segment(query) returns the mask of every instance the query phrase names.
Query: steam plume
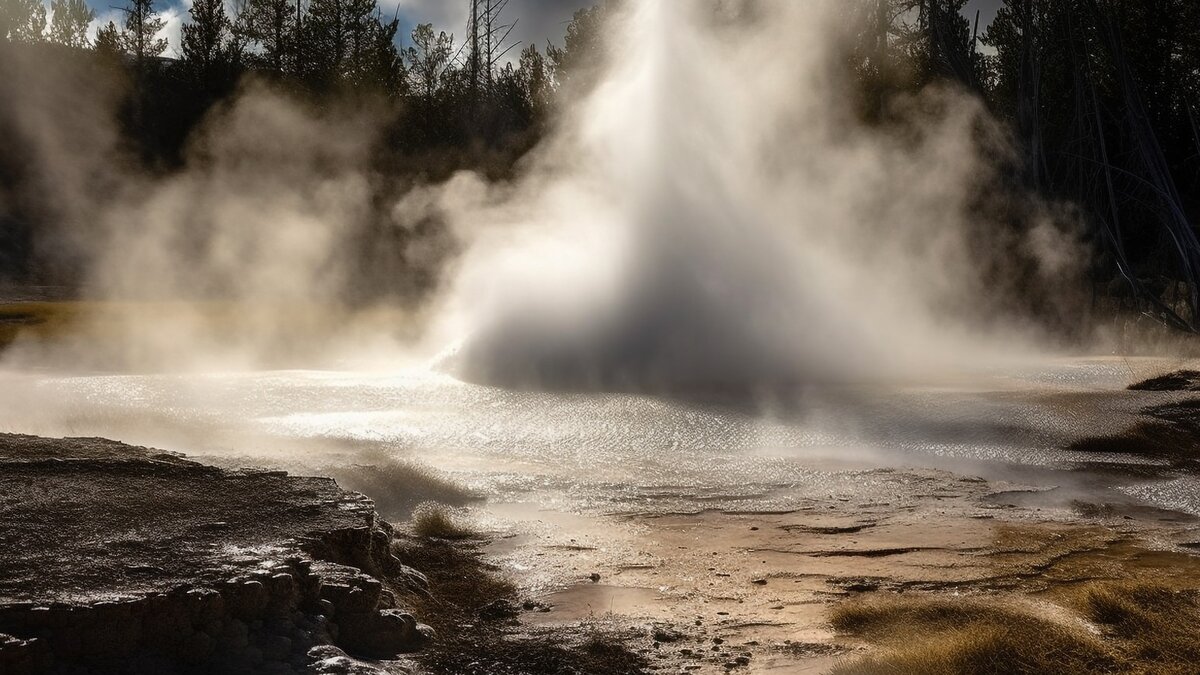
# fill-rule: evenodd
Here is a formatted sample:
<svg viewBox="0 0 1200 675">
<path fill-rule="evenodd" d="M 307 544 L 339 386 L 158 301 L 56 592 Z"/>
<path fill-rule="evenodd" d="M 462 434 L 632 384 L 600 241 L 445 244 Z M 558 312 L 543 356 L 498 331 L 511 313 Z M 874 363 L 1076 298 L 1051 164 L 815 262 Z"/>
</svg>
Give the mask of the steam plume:
<svg viewBox="0 0 1200 675">
<path fill-rule="evenodd" d="M 454 274 L 446 314 L 456 321 L 446 334 L 467 334 L 456 365 L 467 378 L 514 386 L 650 388 L 707 385 L 750 385 L 899 375 L 986 351 L 968 331 L 990 293 L 978 273 L 980 252 L 968 206 L 991 165 L 980 149 L 1000 135 L 975 99 L 952 91 L 932 90 L 910 103 L 909 128 L 876 132 L 857 126 L 839 69 L 845 5 L 837 2 L 761 2 L 748 13 L 711 3 L 632 2 L 613 27 L 608 76 L 537 155 L 527 176 L 518 185 L 492 189 L 465 175 L 445 189 L 439 205 L 474 244 Z M 1050 259 L 1036 273 L 1052 276 L 1071 272 Z M 1071 241 L 1040 232 L 1060 250 Z"/>
</svg>

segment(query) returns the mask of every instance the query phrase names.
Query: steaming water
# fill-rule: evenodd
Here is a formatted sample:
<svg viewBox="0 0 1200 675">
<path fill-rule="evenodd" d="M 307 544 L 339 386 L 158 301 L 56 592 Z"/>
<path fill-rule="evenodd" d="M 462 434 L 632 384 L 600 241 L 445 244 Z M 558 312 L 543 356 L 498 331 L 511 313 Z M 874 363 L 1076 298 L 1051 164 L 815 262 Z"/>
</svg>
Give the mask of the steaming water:
<svg viewBox="0 0 1200 675">
<path fill-rule="evenodd" d="M 59 375 L 9 372 L 0 377 L 1 431 L 51 435 L 96 435 L 203 455 L 232 455 L 252 464 L 326 465 L 330 461 L 354 463 L 357 452 L 378 451 L 439 470 L 496 502 L 533 502 L 568 511 L 629 512 L 726 508 L 774 510 L 792 508 L 815 499 L 904 500 L 954 476 L 975 476 L 1053 491 L 1063 503 L 1076 497 L 1095 502 L 1133 500 L 1200 514 L 1193 480 L 1161 481 L 1104 478 L 1074 470 L 1081 463 L 1132 459 L 1073 455 L 1058 449 L 1080 435 L 1120 431 L 1139 407 L 1175 395 L 1120 391 L 1130 377 L 1129 362 L 1117 360 L 1061 360 L 935 386 L 883 386 L 810 389 L 750 405 L 745 395 L 685 399 L 624 394 L 563 394 L 519 392 L 464 383 L 423 369 L 391 373 L 299 371 L 195 375 Z M 1133 363 L 1141 373 L 1164 364 Z"/>
<path fill-rule="evenodd" d="M 471 384 L 428 370 L 349 372 L 307 371 L 153 375 L 71 375 L 13 371 L 0 375 L 0 430 L 48 435 L 97 435 L 197 454 L 236 456 L 257 464 L 355 462 L 376 452 L 430 466 L 498 501 L 527 501 L 589 511 L 693 510 L 711 507 L 781 509 L 812 499 L 902 500 L 963 473 L 1095 500 L 1136 499 L 1200 514 L 1191 481 L 1137 481 L 1069 471 L 1074 462 L 1129 459 L 1072 456 L 1058 449 L 1079 435 L 1120 431 L 1140 406 L 1167 396 L 1119 391 L 1133 376 L 1125 362 L 1109 360 L 997 361 L 950 311 L 986 305 L 979 251 L 967 208 L 987 167 L 975 141 L 987 123 L 968 97 L 942 96 L 936 120 L 913 119 L 911 138 L 891 139 L 846 124 L 850 105 L 832 73 L 844 3 L 780 0 L 761 4 L 763 16 L 745 25 L 716 27 L 699 3 L 637 2 L 628 21 L 610 31 L 622 48 L 593 97 L 536 151 L 515 185 L 492 186 L 464 176 L 398 206 L 398 217 L 425 218 L 419 197 L 460 236 L 468 250 L 453 268 L 432 342 L 462 341 L 459 364 L 472 381 L 525 386 L 525 391 Z M 106 211 L 103 219 L 129 223 L 93 263 L 100 293 L 216 286 L 245 301 L 337 298 L 338 242 L 366 200 L 357 160 L 367 155 L 367 140 L 324 146 L 340 137 L 279 99 L 250 93 L 231 108 L 212 159 L 151 190 L 156 198 Z M 131 326 L 130 343 L 162 329 L 167 355 L 185 358 L 199 340 L 154 314 Z M 221 243 L 208 258 L 178 232 L 199 204 L 215 204 L 205 224 Z M 919 385 L 895 385 L 895 379 L 931 365 L 968 364 L 975 375 Z M 261 352 L 289 331 L 270 314 Z M 674 392 L 670 397 L 596 392 L 615 389 Z M 276 158 L 278 146 L 297 154 L 264 167 L 258 155 Z M 893 384 L 846 386 L 883 373 Z M 1057 259 L 1072 258 L 1070 247 L 1055 242 Z M 538 393 L 565 385 L 581 393 Z"/>
</svg>

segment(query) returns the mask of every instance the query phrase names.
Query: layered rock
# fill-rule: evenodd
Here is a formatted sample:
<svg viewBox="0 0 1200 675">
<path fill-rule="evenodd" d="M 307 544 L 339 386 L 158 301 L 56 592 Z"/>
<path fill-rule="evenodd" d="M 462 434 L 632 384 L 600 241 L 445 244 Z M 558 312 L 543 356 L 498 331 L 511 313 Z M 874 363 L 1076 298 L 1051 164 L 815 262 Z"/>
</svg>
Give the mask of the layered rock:
<svg viewBox="0 0 1200 675">
<path fill-rule="evenodd" d="M 357 656 L 386 659 L 419 648 L 428 631 L 396 606 L 396 590 L 420 591 L 424 579 L 390 555 L 391 528 L 377 517 L 370 499 L 339 489 L 331 479 L 291 477 L 280 472 L 226 471 L 188 461 L 183 457 L 99 439 L 51 439 L 0 434 L 0 673 L 149 672 L 298 672 L 356 663 L 332 645 Z"/>
</svg>

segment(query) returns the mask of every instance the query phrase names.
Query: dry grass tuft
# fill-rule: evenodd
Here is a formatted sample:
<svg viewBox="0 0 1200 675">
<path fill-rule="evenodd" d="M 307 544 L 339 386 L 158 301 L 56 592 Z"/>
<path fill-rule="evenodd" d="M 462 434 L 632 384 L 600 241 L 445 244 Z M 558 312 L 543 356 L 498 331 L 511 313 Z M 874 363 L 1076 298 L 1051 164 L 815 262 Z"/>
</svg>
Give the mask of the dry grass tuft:
<svg viewBox="0 0 1200 675">
<path fill-rule="evenodd" d="M 1178 590 L 1165 585 L 1131 581 L 1089 583 L 1067 596 L 1061 620 L 1036 609 L 998 600 L 940 598 L 925 596 L 852 601 L 834 608 L 830 619 L 837 630 L 860 636 L 880 647 L 874 654 L 838 665 L 834 675 L 892 674 L 965 675 L 971 674 L 1068 675 L 1104 673 L 1181 675 L 1200 672 L 1200 593 L 1194 590 Z M 1089 621 L 1097 630 L 1088 630 Z"/>
<path fill-rule="evenodd" d="M 411 525 L 414 534 L 423 538 L 453 540 L 462 540 L 479 538 L 480 534 L 464 522 L 464 517 L 460 515 L 452 508 L 436 502 L 424 502 L 414 509 Z"/>
<path fill-rule="evenodd" d="M 1180 370 L 1175 372 L 1152 378 L 1129 386 L 1128 389 L 1134 391 L 1200 391 L 1200 371 L 1190 370 Z"/>
<path fill-rule="evenodd" d="M 1131 581 L 1123 581 L 1089 585 L 1077 594 L 1075 603 L 1086 618 L 1100 626 L 1110 636 L 1129 665 L 1124 672 L 1172 675 L 1194 674 L 1200 670 L 1200 594 L 1195 590 L 1178 590 L 1159 584 Z"/>
<path fill-rule="evenodd" d="M 1109 454 L 1125 454 L 1174 459 L 1190 459 L 1199 440 L 1193 435 L 1169 423 L 1144 421 L 1137 423 L 1119 434 L 1084 438 L 1074 442 L 1067 448 L 1073 451 Z"/>
<path fill-rule="evenodd" d="M 431 502 L 453 506 L 462 506 L 479 499 L 479 496 L 428 466 L 397 458 L 383 451 L 366 450 L 318 467 L 318 474 L 335 478 L 342 487 L 365 494 L 373 500 L 380 515 L 391 522 L 409 520 L 423 503 Z"/>
<path fill-rule="evenodd" d="M 1104 641 L 1079 627 L 1053 621 L 1023 609 L 996 601 L 911 597 L 844 604 L 833 610 L 832 623 L 839 630 L 860 635 L 881 646 L 879 653 L 840 664 L 833 672 L 837 675 L 894 674 L 899 675 L 1012 675 L 1040 673 L 1091 673 L 1112 672 L 1119 660 Z"/>
<path fill-rule="evenodd" d="M 1119 434 L 1085 438 L 1073 442 L 1067 449 L 1074 451 L 1114 454 L 1131 454 L 1168 460 L 1177 465 L 1189 465 L 1200 459 L 1200 400 L 1190 400 L 1145 408 L 1141 413 L 1149 419 L 1138 422 Z"/>
</svg>

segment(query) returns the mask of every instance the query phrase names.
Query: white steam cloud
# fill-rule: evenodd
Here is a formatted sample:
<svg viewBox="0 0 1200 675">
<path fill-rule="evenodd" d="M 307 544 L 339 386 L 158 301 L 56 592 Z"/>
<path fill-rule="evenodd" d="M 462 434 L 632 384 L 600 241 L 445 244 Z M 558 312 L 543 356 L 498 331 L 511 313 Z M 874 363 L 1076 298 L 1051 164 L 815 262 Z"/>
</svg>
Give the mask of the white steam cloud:
<svg viewBox="0 0 1200 675">
<path fill-rule="evenodd" d="M 991 165 L 979 149 L 1000 135 L 975 98 L 935 89 L 908 103 L 907 128 L 870 131 L 856 125 L 844 73 L 839 71 L 845 3 L 780 1 L 755 3 L 756 17 L 737 17 L 738 3 L 727 3 L 728 21 L 709 3 L 634 2 L 613 28 L 609 74 L 588 100 L 539 151 L 523 180 L 512 186 L 489 187 L 466 175 L 444 188 L 437 203 L 473 245 L 455 271 L 444 315 L 452 321 L 440 336 L 466 335 L 455 365 L 467 378 L 513 386 L 649 388 L 787 383 L 902 375 L 979 356 L 1001 340 L 981 342 L 970 330 L 992 290 L 984 286 L 970 205 Z M 1049 220 L 1026 245 L 1035 257 L 1053 254 L 1034 274 L 1068 276 L 1076 249 Z"/>
<path fill-rule="evenodd" d="M 869 130 L 856 123 L 843 67 L 846 2 L 765 0 L 743 15 L 744 3 L 642 2 L 629 3 L 608 32 L 612 41 L 604 78 L 583 104 L 571 110 L 526 161 L 517 181 L 497 184 L 463 173 L 443 185 L 412 188 L 394 207 L 389 227 L 404 229 L 433 215 L 446 221 L 465 252 L 443 271 L 443 289 L 424 311 L 425 349 L 454 352 L 453 367 L 465 378 L 510 386 L 638 388 L 773 384 L 900 375 L 976 357 L 1011 335 L 981 342 L 977 330 L 995 307 L 995 261 L 971 214 L 972 203 L 993 166 L 989 153 L 1003 148 L 1002 134 L 974 97 L 937 87 L 908 102 L 901 127 Z M 360 264 L 352 242 L 370 216 L 371 154 L 378 122 L 369 111 L 319 113 L 253 85 L 210 116 L 192 142 L 183 169 L 152 177 L 122 162 L 113 88 L 96 85 L 77 69 L 11 64 L 0 86 L 17 127 L 35 150 L 41 178 L 57 193 L 65 247 L 77 251 L 94 296 L 111 299 L 224 298 L 255 307 L 235 330 L 175 314 L 136 313 L 121 342 L 158 365 L 213 352 L 251 364 L 277 352 L 280 342 L 304 340 L 293 316 L 311 305 L 328 323 L 360 325 L 344 316 L 329 317 Z M 1030 272 L 1046 285 L 1075 273 L 1074 241 L 1048 216 L 1032 237 L 1016 243 L 1041 264 Z M 408 260 L 443 255 L 414 246 Z"/>
</svg>

